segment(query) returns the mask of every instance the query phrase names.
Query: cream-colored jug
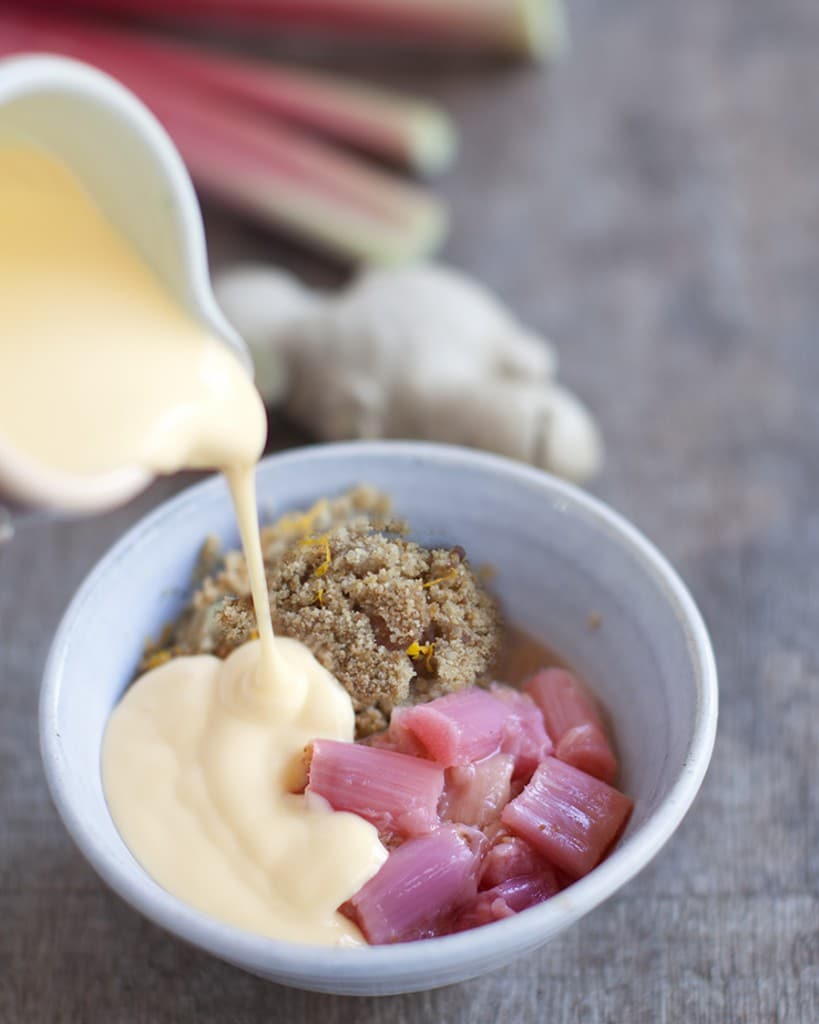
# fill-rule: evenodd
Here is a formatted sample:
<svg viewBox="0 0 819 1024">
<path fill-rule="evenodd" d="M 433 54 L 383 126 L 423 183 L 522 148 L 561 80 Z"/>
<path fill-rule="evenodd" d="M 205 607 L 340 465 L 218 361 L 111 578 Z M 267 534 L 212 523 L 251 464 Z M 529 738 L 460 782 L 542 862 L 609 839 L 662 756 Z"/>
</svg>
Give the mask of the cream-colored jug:
<svg viewBox="0 0 819 1024">
<path fill-rule="evenodd" d="M 161 280 L 175 300 L 212 334 L 234 350 L 252 375 L 252 363 L 246 347 L 219 310 L 211 290 L 201 216 L 190 178 L 168 135 L 142 103 L 110 77 L 80 63 L 58 57 L 33 55 L 0 60 L 0 145 L 25 142 L 49 151 L 71 170 L 107 218 L 134 247 Z M 124 502 L 149 483 L 150 476 L 143 468 L 126 466 L 101 475 L 77 477 L 48 470 L 29 461 L 0 435 L 0 505 L 7 505 L 6 523 L 13 519 L 15 506 L 37 506 L 77 511 L 95 511 Z M 0 510 L 0 536 L 4 517 Z"/>
</svg>

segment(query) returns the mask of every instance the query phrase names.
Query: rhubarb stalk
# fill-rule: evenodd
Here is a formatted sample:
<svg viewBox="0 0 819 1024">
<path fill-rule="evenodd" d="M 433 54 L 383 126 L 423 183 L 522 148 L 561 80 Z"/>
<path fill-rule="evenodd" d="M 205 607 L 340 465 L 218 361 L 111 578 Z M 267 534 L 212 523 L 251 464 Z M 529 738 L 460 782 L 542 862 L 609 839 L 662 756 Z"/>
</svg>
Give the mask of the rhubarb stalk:
<svg viewBox="0 0 819 1024">
<path fill-rule="evenodd" d="M 211 22 L 279 31 L 286 26 L 310 31 L 318 29 L 350 34 L 371 34 L 406 41 L 423 41 L 448 46 L 458 44 L 518 56 L 535 58 L 561 50 L 565 44 L 565 18 L 561 0 L 29 0 L 29 6 L 61 12 L 79 11 L 181 22 Z"/>
<path fill-rule="evenodd" d="M 167 89 L 193 88 L 203 97 L 211 95 L 223 100 L 230 99 L 248 109 L 271 115 L 424 172 L 439 171 L 451 162 L 455 149 L 455 131 L 447 115 L 435 105 L 332 75 L 279 66 L 270 62 L 233 57 L 195 49 L 165 37 L 136 32 L 100 28 L 82 19 L 67 19 L 54 16 L 16 14 L 0 17 L 4 32 L 31 33 L 31 42 L 92 63 L 116 75 L 127 74 L 128 65 L 148 70 L 158 86 L 163 81 Z"/>
<path fill-rule="evenodd" d="M 406 183 L 280 123 L 249 114 L 234 105 L 213 98 L 203 103 L 169 87 L 143 61 L 121 59 L 114 68 L 99 59 L 90 61 L 113 73 L 149 106 L 169 131 L 198 185 L 208 193 L 262 221 L 301 237 L 343 258 L 385 263 L 400 262 L 427 255 L 439 242 L 444 234 L 446 218 L 442 205 L 424 189 Z M 20 28 L 16 19 L 0 19 L 0 53 L 12 53 L 27 49 L 60 50 L 58 42 L 50 45 L 49 35 Z"/>
</svg>

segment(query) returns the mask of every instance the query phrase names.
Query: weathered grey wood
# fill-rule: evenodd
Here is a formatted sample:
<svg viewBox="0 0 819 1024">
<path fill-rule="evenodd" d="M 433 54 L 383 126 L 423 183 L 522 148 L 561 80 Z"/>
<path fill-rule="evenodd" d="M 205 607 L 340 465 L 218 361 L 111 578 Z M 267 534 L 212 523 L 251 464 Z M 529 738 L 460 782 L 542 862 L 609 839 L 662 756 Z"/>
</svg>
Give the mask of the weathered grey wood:
<svg viewBox="0 0 819 1024">
<path fill-rule="evenodd" d="M 814 0 L 573 0 L 575 55 L 553 73 L 468 66 L 424 73 L 430 88 L 452 104 L 465 131 L 462 159 L 444 187 L 452 202 L 455 230 L 447 255 L 485 278 L 530 322 L 552 333 L 561 349 L 565 377 L 598 409 L 609 443 L 610 463 L 594 489 L 641 525 L 679 565 L 712 627 L 722 678 L 722 720 L 714 762 L 700 799 L 667 850 L 619 896 L 559 940 L 502 972 L 461 986 L 418 996 L 356 1001 L 287 991 L 244 975 L 158 932 L 105 890 L 74 850 L 49 803 L 39 764 L 35 726 L 38 674 L 60 611 L 86 570 L 122 529 L 178 483 L 160 484 L 133 507 L 94 522 L 66 523 L 26 535 L 0 552 L 0 1022 L 28 1024 L 308 1021 L 414 1024 L 425 1021 L 653 1024 L 657 1022 L 814 1022 L 819 1020 L 819 543 L 819 190 L 819 7 Z M 211 209 L 207 218 L 217 263 L 237 255 L 286 257 L 319 282 L 335 279 L 327 267 Z M 405 64 L 383 78 L 414 82 Z"/>
</svg>

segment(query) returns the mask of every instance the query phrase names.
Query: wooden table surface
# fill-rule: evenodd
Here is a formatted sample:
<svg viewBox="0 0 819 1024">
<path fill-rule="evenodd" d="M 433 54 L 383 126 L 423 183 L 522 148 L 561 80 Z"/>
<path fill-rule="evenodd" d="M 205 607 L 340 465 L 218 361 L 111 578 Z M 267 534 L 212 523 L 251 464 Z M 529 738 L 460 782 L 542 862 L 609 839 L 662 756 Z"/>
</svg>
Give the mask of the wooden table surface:
<svg viewBox="0 0 819 1024">
<path fill-rule="evenodd" d="M 447 257 L 484 278 L 528 321 L 552 335 L 560 347 L 564 376 L 598 412 L 609 447 L 608 464 L 592 489 L 636 522 L 668 553 L 690 585 L 712 630 L 721 676 L 721 722 L 714 760 L 700 797 L 674 839 L 638 879 L 564 936 L 499 973 L 429 994 L 359 1001 L 314 995 L 269 985 L 185 946 L 143 920 L 103 887 L 72 846 L 48 799 L 37 750 L 36 701 L 43 660 L 62 609 L 88 568 L 126 526 L 180 483 L 165 481 L 128 508 L 100 519 L 31 530 L 0 551 L 0 1019 L 3 1024 L 340 1021 L 403 1024 L 422 1022 L 806 1022 L 819 1021 L 819 550 L 819 4 L 814 0 L 572 0 L 575 52 L 570 62 L 552 71 L 429 64 L 424 84 L 457 112 L 465 135 L 460 162 L 443 186 L 455 215 Z M 317 280 L 334 280 L 327 266 L 209 209 L 206 213 L 215 263 L 239 256 L 285 257 Z M 375 72 L 400 84 L 418 80 L 401 64 Z"/>
</svg>

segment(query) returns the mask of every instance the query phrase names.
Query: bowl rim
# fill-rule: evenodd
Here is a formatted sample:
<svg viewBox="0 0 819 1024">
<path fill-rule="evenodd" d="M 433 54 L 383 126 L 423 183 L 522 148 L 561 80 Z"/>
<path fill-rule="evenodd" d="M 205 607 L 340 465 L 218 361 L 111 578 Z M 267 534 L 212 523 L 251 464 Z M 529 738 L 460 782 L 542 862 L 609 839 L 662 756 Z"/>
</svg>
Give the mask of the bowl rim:
<svg viewBox="0 0 819 1024">
<path fill-rule="evenodd" d="M 55 635 L 44 670 L 39 709 L 40 746 L 47 782 L 57 811 L 78 848 L 109 887 L 135 909 L 171 933 L 223 959 L 255 971 L 285 977 L 289 982 L 342 979 L 347 986 L 377 978 L 388 985 L 427 972 L 435 960 L 454 971 L 475 961 L 485 964 L 507 948 L 513 952 L 534 948 L 601 903 L 645 867 L 674 833 L 697 795 L 711 759 L 718 719 L 718 685 L 716 663 L 706 625 L 685 584 L 664 556 L 635 526 L 596 497 L 543 471 L 494 454 L 434 443 L 401 441 L 355 441 L 300 447 L 264 457 L 257 469 L 285 469 L 288 463 L 351 457 L 363 461 L 372 456 L 420 459 L 451 467 L 481 469 L 560 499 L 604 528 L 610 539 L 626 545 L 669 600 L 686 635 L 695 666 L 696 700 L 694 722 L 683 766 L 662 802 L 643 822 L 640 829 L 591 873 L 545 903 L 514 917 L 458 934 L 415 942 L 350 949 L 303 945 L 258 936 L 219 921 L 186 905 L 143 874 L 123 865 L 99 843 L 92 824 L 78 811 L 67 783 L 57 717 L 64 660 L 87 599 L 134 542 L 161 525 L 162 520 L 224 484 L 218 475 L 188 487 L 137 521 L 93 566 L 67 607 Z"/>
</svg>

